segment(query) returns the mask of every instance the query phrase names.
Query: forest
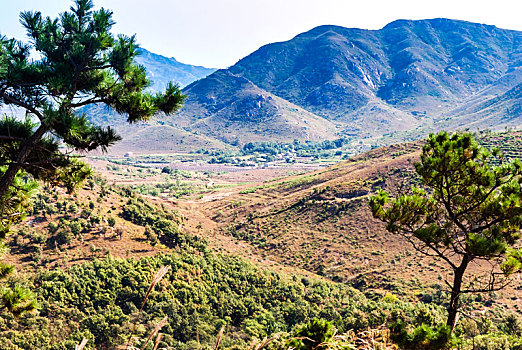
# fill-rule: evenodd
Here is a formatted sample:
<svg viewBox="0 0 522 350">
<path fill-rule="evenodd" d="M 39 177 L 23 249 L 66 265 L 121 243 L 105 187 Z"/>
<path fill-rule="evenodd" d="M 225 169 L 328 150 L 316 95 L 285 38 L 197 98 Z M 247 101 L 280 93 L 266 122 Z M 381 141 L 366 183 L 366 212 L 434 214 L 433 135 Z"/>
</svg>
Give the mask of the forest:
<svg viewBox="0 0 522 350">
<path fill-rule="evenodd" d="M 184 219 L 163 207 L 147 202 L 129 189 L 112 189 L 100 178 L 86 183 L 83 191 L 91 197 L 91 201 L 82 201 L 83 196 L 75 197 L 49 187 L 39 195 L 30 215 L 40 228 L 36 232 L 23 226 L 12 232 L 10 243 L 14 253 L 21 243 L 28 259 L 23 265 L 28 273 L 11 275 L 5 283 L 31 292 L 37 303 L 36 310 L 15 316 L 6 311 L 1 314 L 0 338 L 3 349 L 74 349 L 84 338 L 88 340 L 85 349 L 120 349 L 128 342 L 134 323 L 133 346 L 142 349 L 148 337 L 166 315 L 167 323 L 161 328 L 159 348 L 201 349 L 214 348 L 219 338 L 219 348 L 240 349 L 260 346 L 275 349 L 297 348 L 310 349 L 320 344 L 326 348 L 358 348 L 367 342 L 373 342 L 374 349 L 394 349 L 399 343 L 402 349 L 442 349 L 451 344 L 466 349 L 515 349 L 522 344 L 520 317 L 511 311 L 495 312 L 461 320 L 451 336 L 445 325 L 447 294 L 413 303 L 390 292 L 376 293 L 316 276 L 261 268 L 241 257 L 216 252 L 201 238 L 186 235 L 179 228 Z M 132 224 L 141 227 L 146 244 L 163 247 L 163 251 L 148 257 L 117 257 L 87 244 L 94 236 L 109 242 L 119 242 L 118 229 Z M 166 266 L 169 271 L 154 286 L 143 306 L 143 301 L 157 271 Z M 110 198 L 111 203 L 121 203 L 121 208 L 107 210 L 102 202 Z M 56 250 L 61 258 L 49 259 Z M 152 350 L 153 341 L 144 347 Z M 302 337 L 311 338 L 310 342 L 303 341 Z"/>
</svg>

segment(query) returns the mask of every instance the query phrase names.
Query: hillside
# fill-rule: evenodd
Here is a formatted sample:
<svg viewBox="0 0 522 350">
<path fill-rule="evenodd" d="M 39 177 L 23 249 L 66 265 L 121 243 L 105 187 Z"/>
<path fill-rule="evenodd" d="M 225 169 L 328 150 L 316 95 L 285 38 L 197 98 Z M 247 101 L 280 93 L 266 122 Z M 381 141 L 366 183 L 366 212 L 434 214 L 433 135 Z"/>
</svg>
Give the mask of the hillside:
<svg viewBox="0 0 522 350">
<path fill-rule="evenodd" d="M 448 272 L 442 261 L 426 257 L 414 251 L 408 242 L 399 236 L 389 235 L 382 223 L 372 217 L 368 203 L 368 196 L 382 187 L 392 192 L 401 186 L 408 186 L 416 181 L 413 163 L 418 160 L 421 143 L 416 143 L 400 144 L 377 149 L 324 169 L 302 175 L 277 179 L 223 191 L 221 196 L 203 196 L 200 200 L 178 202 L 179 209 L 194 223 L 213 221 L 215 231 L 246 242 L 256 248 L 257 253 L 270 260 L 314 272 L 333 280 L 351 283 L 365 290 L 392 290 L 396 293 L 406 295 L 430 293 L 423 288 L 448 278 Z M 478 137 L 481 143 L 490 147 L 500 147 L 508 157 L 520 157 L 520 143 L 522 138 L 520 133 L 507 133 L 501 134 L 481 133 Z M 473 265 L 472 270 L 478 274 L 488 267 L 483 265 Z M 522 295 L 511 290 L 505 294 L 516 293 L 512 300 L 520 300 Z M 518 280 L 512 287 L 516 290 L 522 286 Z M 508 298 L 502 300 L 509 305 L 513 302 Z"/>
<path fill-rule="evenodd" d="M 472 130 L 481 129 L 501 130 L 511 128 L 515 129 L 520 128 L 522 113 L 522 83 L 506 92 L 497 96 L 484 101 L 477 101 L 451 111 L 451 123 L 462 128 L 466 127 Z"/>
<path fill-rule="evenodd" d="M 367 274 L 372 281 L 372 287 L 378 287 L 383 277 L 389 282 L 395 279 L 394 274 L 401 273 L 394 265 L 412 263 L 419 256 L 401 256 L 409 249 L 408 244 L 399 237 L 390 237 L 380 222 L 372 218 L 367 203 L 367 195 L 379 188 L 396 186 L 402 177 L 409 178 L 413 171 L 413 163 L 419 155 L 420 144 L 398 145 L 383 149 L 379 149 L 333 166 L 310 173 L 244 186 L 236 190 L 231 190 L 221 199 L 207 201 L 205 196 L 195 204 L 180 202 L 181 212 L 190 217 L 192 211 L 200 211 L 215 222 L 222 233 L 247 242 L 277 261 L 318 273 L 338 281 L 359 280 Z M 430 267 L 424 260 L 417 260 L 414 265 L 420 268 L 414 275 L 400 276 L 405 280 L 410 280 L 415 276 L 425 276 L 432 280 L 441 269 Z M 428 269 L 434 270 L 426 275 Z"/>
<path fill-rule="evenodd" d="M 9 260 L 24 272 L 12 278 L 35 291 L 40 305 L 39 311 L 16 318 L 0 314 L 0 344 L 7 344 L 9 349 L 69 349 L 86 337 L 90 350 L 121 348 L 137 321 L 135 340 L 140 345 L 165 315 L 169 320 L 162 330 L 161 345 L 186 349 L 215 346 L 216 339 L 223 337 L 220 347 L 227 349 L 247 348 L 249 344 L 263 344 L 263 337 L 276 349 L 287 349 L 298 329 L 316 317 L 331 321 L 340 335 L 331 340 L 350 348 L 365 350 L 369 340 L 378 349 L 395 349 L 384 326 L 392 326 L 396 321 L 406 322 L 410 331 L 419 326 L 436 328 L 444 321 L 446 297 L 443 284 L 448 272 L 441 262 L 417 254 L 406 241 L 385 231 L 382 224 L 371 217 L 366 197 L 380 188 L 391 190 L 416 181 L 412 165 L 420 153 L 421 142 L 379 148 L 334 165 L 305 174 L 272 179 L 257 183 L 216 189 L 205 193 L 167 198 L 158 194 L 141 196 L 127 186 L 119 186 L 100 177 L 91 178 L 74 196 L 45 186 L 37 196 L 28 221 L 16 227 L 9 241 Z M 517 279 L 511 287 L 501 292 L 466 297 L 463 301 L 465 312 L 472 318 L 460 321 L 457 331 L 463 349 L 498 348 L 499 344 L 519 345 L 520 337 L 508 327 L 519 320 L 522 284 Z M 483 145 L 500 147 L 508 157 L 521 157 L 522 132 L 484 133 L 476 135 Z M 179 182 L 178 173 L 164 173 L 153 166 L 143 164 L 137 169 L 106 167 L 134 178 L 134 184 L 155 180 L 159 183 Z M 169 271 L 151 293 L 143 312 L 138 311 L 153 275 L 162 266 L 169 266 Z M 477 274 L 484 270 L 485 266 L 475 265 L 469 269 Z M 484 319 L 491 324 L 482 330 Z"/>
<path fill-rule="evenodd" d="M 128 190 L 110 187 L 102 178 L 92 179 L 72 197 L 59 190 L 46 188 L 37 196 L 29 221 L 16 229 L 10 241 L 11 251 L 8 261 L 17 265 L 23 274 L 10 278 L 34 291 L 39 305 L 37 312 L 23 314 L 22 319 L 0 312 L 0 349 L 73 349 L 84 338 L 88 340 L 87 350 L 124 349 L 135 323 L 139 324 L 131 341 L 141 345 L 160 320 L 166 316 L 169 324 L 162 329 L 161 346 L 189 348 L 195 345 L 209 347 L 222 337 L 220 346 L 224 348 L 246 348 L 250 344 L 259 344 L 265 337 L 279 334 L 272 341 L 281 346 L 289 338 L 294 327 L 318 317 L 335 322 L 339 332 L 356 331 L 339 340 L 353 343 L 368 326 L 378 328 L 383 320 L 381 314 L 388 308 L 404 308 L 404 319 L 418 325 L 416 313 L 425 307 L 392 301 L 377 305 L 353 288 L 294 271 L 290 277 L 278 271 L 253 265 L 243 257 L 216 253 L 202 240 L 182 232 L 183 217 L 161 205 L 147 201 Z M 150 294 L 148 290 L 153 275 L 162 266 L 169 267 L 167 274 Z M 425 310 L 435 318 L 440 317 L 442 307 Z M 368 314 L 368 318 L 362 323 L 354 316 Z M 146 294 L 147 308 L 137 311 L 143 301 Z"/>
<path fill-rule="evenodd" d="M 182 120 L 188 119 L 183 126 L 214 138 L 237 144 L 239 139 L 242 143 L 246 140 L 253 141 L 276 140 L 290 142 L 295 139 L 308 140 L 316 140 L 333 139 L 335 135 L 335 127 L 332 123 L 305 110 L 283 99 L 261 89 L 247 79 L 233 74 L 228 71 L 220 70 L 207 79 L 201 80 L 190 85 L 185 92 L 189 96 L 181 114 Z"/>
<path fill-rule="evenodd" d="M 11 277 L 11 282 L 15 281 L 29 288 L 35 293 L 39 306 L 37 312 L 24 314 L 21 319 L 0 312 L 0 349 L 72 349 L 84 338 L 88 340 L 87 350 L 124 349 L 136 321 L 138 326 L 134 332 L 133 343 L 141 345 L 164 316 L 168 322 L 162 329 L 161 346 L 188 349 L 194 347 L 210 348 L 220 340 L 220 347 L 226 349 L 246 348 L 253 344 L 271 343 L 277 349 L 288 349 L 286 342 L 297 336 L 296 328 L 317 318 L 330 321 L 340 335 L 330 341 L 352 347 L 370 340 L 392 348 L 382 324 L 396 321 L 395 313 L 401 313 L 400 319 L 419 327 L 427 315 L 432 319 L 431 326 L 437 326 L 443 318 L 443 308 L 438 305 L 413 304 L 391 295 L 377 302 L 352 287 L 327 280 L 304 271 L 246 257 L 243 248 L 218 253 L 218 246 L 191 234 L 184 227 L 191 219 L 178 214 L 170 205 L 139 196 L 127 189 L 112 186 L 101 178 L 93 178 L 73 196 L 57 189 L 43 188 L 36 198 L 29 220 L 15 229 L 9 241 L 11 250 L 8 261 L 15 264 L 22 273 Z M 152 277 L 161 266 L 169 267 L 166 276 L 149 292 Z M 368 335 L 368 327 L 375 329 Z"/>
<path fill-rule="evenodd" d="M 485 123 L 474 123 L 474 118 L 457 118 L 456 110 L 467 113 L 500 96 L 505 100 L 504 104 L 512 104 L 515 97 L 506 93 L 522 82 L 522 44 L 522 33 L 480 24 L 444 19 L 414 21 L 402 20 L 393 22 L 379 30 L 364 30 L 322 25 L 287 41 L 264 46 L 225 71 L 219 71 L 186 87 L 184 91 L 189 97 L 185 108 L 181 113 L 182 124 L 186 129 L 199 130 L 201 118 L 227 120 L 219 125 L 223 135 L 234 133 L 242 144 L 252 135 L 243 132 L 250 121 L 249 116 L 266 115 L 269 120 L 263 120 L 263 125 L 272 125 L 271 112 L 259 108 L 258 96 L 272 94 L 334 124 L 339 134 L 358 138 L 373 137 L 399 131 L 416 130 L 416 138 L 429 131 L 439 129 L 441 120 L 447 128 L 474 126 L 502 127 L 505 123 L 499 116 L 503 113 L 511 120 L 510 125 L 520 125 L 520 113 L 517 109 L 500 107 Z M 278 136 L 268 132 L 264 135 L 267 140 L 278 140 Z M 215 131 L 203 128 L 202 132 L 216 137 Z M 281 107 L 278 112 L 284 117 L 291 114 Z M 282 139 L 289 139 L 285 129 L 278 135 Z M 242 96 L 239 104 L 228 96 Z M 257 94 L 249 93 L 255 85 Z M 235 78 L 225 80 L 224 76 Z M 240 77 L 245 83 L 239 83 Z"/>
<path fill-rule="evenodd" d="M 181 127 L 166 122 L 160 117 L 155 117 L 146 122 L 141 122 L 134 124 L 129 124 L 125 116 L 119 115 L 110 109 L 100 105 L 94 105 L 83 108 L 82 112 L 86 114 L 92 122 L 104 126 L 110 126 L 115 128 L 118 134 L 122 136 L 122 140 L 110 147 L 110 154 L 113 156 L 120 156 L 130 152 L 140 154 L 163 153 L 188 153 L 191 151 L 202 148 L 211 150 L 216 149 L 225 149 L 231 147 L 216 139 L 188 131 Z"/>
</svg>

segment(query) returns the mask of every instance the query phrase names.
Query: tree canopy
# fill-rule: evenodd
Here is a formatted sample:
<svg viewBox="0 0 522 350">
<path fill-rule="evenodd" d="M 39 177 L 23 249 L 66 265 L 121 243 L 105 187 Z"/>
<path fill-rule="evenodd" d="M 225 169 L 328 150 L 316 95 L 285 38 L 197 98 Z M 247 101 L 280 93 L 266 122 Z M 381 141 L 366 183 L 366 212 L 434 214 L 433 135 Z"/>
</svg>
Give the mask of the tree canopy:
<svg viewBox="0 0 522 350">
<path fill-rule="evenodd" d="M 422 187 L 413 188 L 407 193 L 400 193 L 393 199 L 383 189 L 369 199 L 373 215 L 386 223 L 387 231 L 405 236 L 419 252 L 442 259 L 452 271 L 451 298 L 449 303 L 447 325 L 453 329 L 456 323 L 460 297 L 462 293 L 494 291 L 506 287 L 510 276 L 522 268 L 522 251 L 513 247 L 519 239 L 522 221 L 522 166 L 520 160 L 507 161 L 497 149 L 490 152 L 478 145 L 470 133 L 456 133 L 450 136 L 445 132 L 430 135 L 422 151 L 420 162 L 414 165 L 422 183 Z M 487 261 L 493 269 L 481 275 L 464 276 L 471 263 Z"/>
<path fill-rule="evenodd" d="M 0 195 L 4 195 L 17 172 L 22 169 L 35 177 L 57 183 L 65 183 L 69 188 L 89 172 L 78 160 L 59 151 L 60 140 L 70 150 L 78 151 L 103 150 L 120 139 L 112 128 L 92 124 L 79 108 L 92 104 L 101 103 L 113 108 L 116 112 L 126 115 L 130 123 L 147 120 L 158 112 L 173 114 L 181 105 L 184 97 L 177 86 L 170 83 L 164 93 L 150 93 L 145 90 L 150 84 L 144 67 L 135 63 L 134 59 L 139 52 L 135 36 L 114 35 L 109 32 L 114 24 L 111 11 L 102 8 L 95 11 L 91 0 L 76 0 L 70 10 L 62 13 L 57 19 L 44 18 L 40 12 L 27 11 L 20 14 L 20 21 L 27 31 L 30 42 L 26 43 L 2 37 L 0 41 L 0 103 L 22 108 L 31 119 L 24 121 L 6 117 L 0 126 L 1 154 L 2 163 L 8 166 L 0 181 Z"/>
<path fill-rule="evenodd" d="M 112 12 L 103 8 L 95 10 L 91 0 L 75 0 L 69 11 L 62 12 L 57 19 L 43 17 L 39 11 L 29 11 L 20 13 L 20 22 L 25 27 L 29 39 L 27 43 L 0 36 L 0 106 L 5 105 L 25 111 L 25 118 L 4 116 L 0 123 L 0 230 L 3 238 L 13 222 L 22 219 L 24 210 L 35 187 L 34 180 L 42 180 L 51 184 L 64 186 L 70 192 L 90 174 L 91 170 L 77 155 L 82 152 L 100 149 L 104 151 L 120 138 L 112 128 L 94 125 L 80 109 L 91 104 L 103 104 L 126 116 L 130 123 L 145 121 L 159 113 L 172 114 L 181 107 L 184 97 L 176 84 L 169 83 L 164 93 L 152 93 L 146 90 L 152 83 L 147 79 L 145 68 L 134 61 L 139 52 L 135 36 L 113 35 L 110 31 L 113 25 Z M 4 294 L 4 306 L 11 304 L 16 306 L 15 295 Z M 11 268 L 1 265 L 0 277 L 7 274 Z"/>
</svg>

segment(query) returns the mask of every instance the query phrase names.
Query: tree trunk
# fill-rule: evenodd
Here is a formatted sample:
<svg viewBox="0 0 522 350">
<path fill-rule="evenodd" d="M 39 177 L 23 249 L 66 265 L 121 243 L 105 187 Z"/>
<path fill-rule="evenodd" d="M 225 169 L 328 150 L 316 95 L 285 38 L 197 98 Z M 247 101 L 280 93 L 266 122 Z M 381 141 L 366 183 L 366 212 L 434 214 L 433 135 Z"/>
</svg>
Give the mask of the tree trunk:
<svg viewBox="0 0 522 350">
<path fill-rule="evenodd" d="M 452 333 L 455 327 L 457 319 L 458 311 L 460 307 L 460 297 L 462 286 L 462 282 L 464 273 L 469 263 L 469 258 L 465 255 L 459 267 L 454 271 L 454 279 L 452 288 L 451 292 L 450 301 L 448 308 L 448 313 L 447 326 L 449 326 Z"/>
<path fill-rule="evenodd" d="M 10 163 L 6 171 L 0 180 L 0 197 L 2 197 L 8 192 L 11 185 L 15 177 L 18 172 L 22 167 L 26 159 L 33 149 L 35 145 L 43 136 L 46 133 L 47 129 L 42 123 L 40 126 L 31 137 L 29 137 L 19 150 L 17 158 Z"/>
</svg>

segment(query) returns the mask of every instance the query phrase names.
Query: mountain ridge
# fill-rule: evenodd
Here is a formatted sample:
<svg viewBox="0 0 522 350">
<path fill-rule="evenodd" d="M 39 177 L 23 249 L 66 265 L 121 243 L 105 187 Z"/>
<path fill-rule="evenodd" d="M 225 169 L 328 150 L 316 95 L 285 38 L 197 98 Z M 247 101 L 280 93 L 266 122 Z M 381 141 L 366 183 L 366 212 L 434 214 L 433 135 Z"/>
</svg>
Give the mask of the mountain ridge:
<svg viewBox="0 0 522 350">
<path fill-rule="evenodd" d="M 427 20 L 396 20 L 377 30 L 347 28 L 331 25 L 318 26 L 289 40 L 265 45 L 224 71 L 246 79 L 258 87 L 335 124 L 340 134 L 364 137 L 379 137 L 385 134 L 418 128 L 424 130 L 432 129 L 442 119 L 454 117 L 449 112 L 465 105 L 476 96 L 487 100 L 505 93 L 522 81 L 522 32 L 498 28 L 494 26 L 458 20 L 436 18 Z M 201 108 L 201 91 L 195 87 L 212 83 L 212 75 L 188 86 L 184 90 L 188 97 L 185 110 L 180 113 L 186 127 L 199 117 L 193 114 L 192 103 L 197 100 Z M 240 95 L 241 86 L 227 86 L 226 94 Z M 241 123 L 241 118 L 230 114 L 230 123 Z M 253 111 L 246 107 L 240 114 L 245 115 Z M 449 128 L 455 128 L 458 123 L 447 123 Z M 222 100 L 224 96 L 214 95 L 214 100 Z M 213 104 L 204 102 L 203 109 Z M 520 115 L 512 116 L 518 122 Z M 272 135 L 266 139 L 275 140 Z M 494 120 L 490 126 L 496 127 Z"/>
<path fill-rule="evenodd" d="M 156 91 L 164 90 L 169 81 L 174 81 L 183 87 L 212 73 L 217 70 L 214 68 L 210 68 L 178 62 L 174 57 L 168 57 L 154 53 L 140 47 L 136 62 L 146 67 L 149 78 L 153 81 L 152 89 Z"/>
<path fill-rule="evenodd" d="M 522 82 L 522 32 L 466 21 L 436 18 L 425 20 L 396 20 L 377 30 L 350 28 L 332 25 L 322 25 L 300 34 L 289 40 L 264 45 L 229 68 L 216 70 L 189 83 L 182 90 L 188 97 L 182 111 L 174 116 L 159 116 L 149 124 L 155 126 L 154 139 L 147 143 L 147 132 L 140 132 L 140 145 L 148 145 L 150 152 L 165 149 L 164 145 L 157 145 L 159 130 L 164 126 L 167 139 L 179 134 L 193 135 L 201 146 L 234 147 L 253 141 L 281 142 L 348 138 L 356 144 L 381 145 L 418 139 L 438 130 L 489 128 L 495 130 L 521 127 L 522 117 L 518 95 L 507 94 Z M 177 65 L 177 60 L 143 51 L 140 63 L 146 67 L 153 81 L 159 75 L 166 80 L 155 83 L 154 90 L 174 78 L 154 71 L 164 64 Z M 129 131 L 134 141 L 125 144 L 132 149 L 138 135 L 117 121 L 106 118 L 106 123 L 114 125 L 126 140 Z M 169 139 L 169 149 L 175 150 L 175 142 Z M 145 58 L 158 61 L 150 64 Z"/>
</svg>

